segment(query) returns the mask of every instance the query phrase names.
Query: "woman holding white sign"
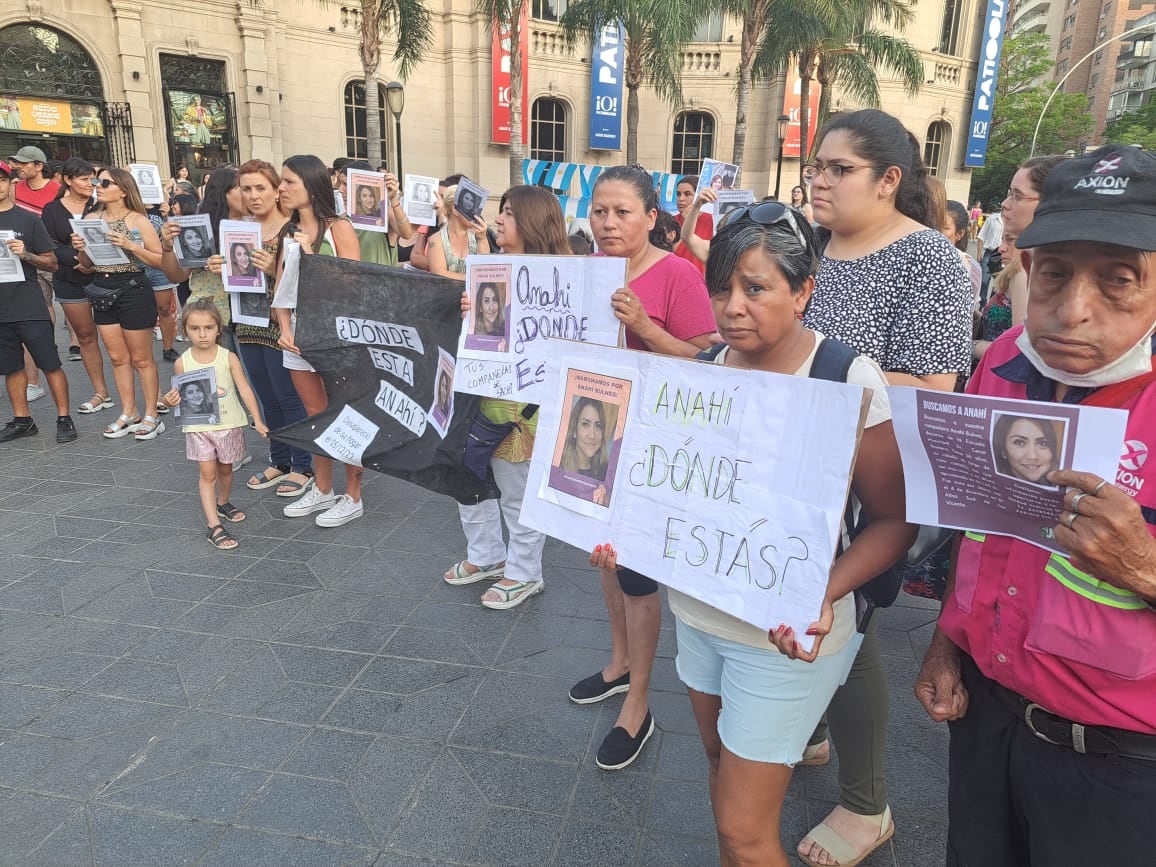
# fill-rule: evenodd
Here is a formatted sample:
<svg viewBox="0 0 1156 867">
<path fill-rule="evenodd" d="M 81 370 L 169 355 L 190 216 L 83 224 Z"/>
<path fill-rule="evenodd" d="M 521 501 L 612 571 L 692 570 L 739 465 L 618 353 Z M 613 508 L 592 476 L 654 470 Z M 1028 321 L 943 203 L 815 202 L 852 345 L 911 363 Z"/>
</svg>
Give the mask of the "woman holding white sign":
<svg viewBox="0 0 1156 867">
<path fill-rule="evenodd" d="M 704 282 L 698 272 L 686 260 L 652 245 L 648 236 L 657 219 L 658 204 L 651 177 L 641 166 L 618 166 L 602 171 L 594 187 L 589 221 L 602 254 L 628 259 L 628 284 L 611 295 L 611 306 L 626 328 L 626 345 L 631 348 L 690 358 L 710 345 L 715 324 Z M 599 575 L 610 621 L 612 647 L 610 661 L 604 668 L 571 687 L 569 698 L 580 705 L 598 702 L 618 693 L 628 693 L 615 723 L 598 750 L 596 763 L 606 771 L 628 767 L 638 756 L 655 729 L 648 701 L 649 681 L 660 633 L 661 607 L 656 581 L 631 570 L 602 568 Z"/>
<path fill-rule="evenodd" d="M 487 500 L 471 506 L 459 505 L 459 513 L 468 544 L 467 559 L 454 565 L 443 577 L 450 585 L 464 585 L 495 578 L 499 579 L 480 597 L 484 607 L 501 610 L 513 608 L 544 589 L 541 559 L 545 536 L 521 523 L 520 517 L 538 419 L 536 411 L 525 417 L 526 404 L 494 398 L 482 398 L 479 410 L 489 421 L 497 424 L 512 423 L 516 426 L 497 447 L 489 463 L 502 496 L 499 500 Z M 563 214 L 556 197 L 543 188 L 521 185 L 510 188 L 501 198 L 495 233 L 503 254 L 570 255 Z M 472 304 L 468 294 L 462 293 L 463 316 L 467 314 Z M 503 545 L 501 521 L 505 517 L 510 544 Z M 483 284 L 478 291 L 481 306 L 485 309 L 485 287 L 493 284 Z M 496 308 L 489 318 L 502 315 Z"/>
<path fill-rule="evenodd" d="M 850 488 L 870 520 L 832 566 L 820 619 L 812 624 L 802 642 L 784 625 L 769 633 L 671 588 L 668 599 L 677 621 L 678 674 L 687 687 L 710 766 L 710 788 L 722 864 L 788 865 L 779 830 L 781 811 L 794 766 L 802 760 L 807 740 L 856 655 L 854 591 L 894 562 L 914 539 L 914 529 L 906 524 L 902 466 L 892 428 L 883 372 L 864 355 L 852 356 L 845 381 L 871 389 L 871 401 Z M 749 206 L 730 214 L 713 240 L 706 278 L 717 323 L 727 345 L 708 353 L 715 364 L 799 376 L 811 376 L 826 337 L 803 326 L 801 317 L 813 290 L 819 258 L 815 236 L 802 213 L 774 201 Z M 592 562 L 604 569 L 616 563 L 616 551 L 601 545 L 592 555 Z"/>
</svg>

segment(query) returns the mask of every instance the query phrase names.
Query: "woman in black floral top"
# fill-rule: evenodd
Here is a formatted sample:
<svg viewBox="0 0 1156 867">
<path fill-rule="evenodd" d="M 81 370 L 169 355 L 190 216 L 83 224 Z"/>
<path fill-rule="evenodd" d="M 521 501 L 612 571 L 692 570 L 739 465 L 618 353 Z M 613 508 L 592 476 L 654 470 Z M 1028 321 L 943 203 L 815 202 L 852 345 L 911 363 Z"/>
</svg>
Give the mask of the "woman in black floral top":
<svg viewBox="0 0 1156 867">
<path fill-rule="evenodd" d="M 875 109 L 839 114 L 821 133 L 815 160 L 805 168 L 815 220 L 829 232 L 813 296 L 804 318 L 806 326 L 852 346 L 881 365 L 890 384 L 949 390 L 970 370 L 973 290 L 955 249 L 939 231 L 918 142 L 894 117 Z M 827 716 L 840 759 L 841 803 L 798 846 L 799 857 L 810 866 L 850 862 L 882 845 L 893 832 L 883 767 L 888 706 L 886 674 L 873 620 L 848 678 L 831 703 Z M 830 751 L 821 725 L 803 762 L 824 763 Z"/>
</svg>

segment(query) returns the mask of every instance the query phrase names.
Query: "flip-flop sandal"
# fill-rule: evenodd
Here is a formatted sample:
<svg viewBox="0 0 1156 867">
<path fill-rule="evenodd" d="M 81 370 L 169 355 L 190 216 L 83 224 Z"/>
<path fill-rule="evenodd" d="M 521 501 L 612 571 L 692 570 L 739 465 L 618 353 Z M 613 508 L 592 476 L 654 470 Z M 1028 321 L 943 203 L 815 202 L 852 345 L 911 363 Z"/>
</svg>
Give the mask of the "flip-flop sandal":
<svg viewBox="0 0 1156 867">
<path fill-rule="evenodd" d="M 889 805 L 878 817 L 869 817 L 880 821 L 880 833 L 876 840 L 863 851 L 858 851 L 844 838 L 823 822 L 813 828 L 806 836 L 820 846 L 834 859 L 839 867 L 855 867 L 894 836 L 895 826 L 891 818 L 891 811 Z M 806 856 L 800 855 L 796 852 L 797 857 L 810 867 L 826 867 Z"/>
<path fill-rule="evenodd" d="M 284 477 L 289 474 L 274 466 L 270 466 L 259 474 L 254 474 L 246 483 L 246 487 L 251 490 L 264 490 L 279 484 Z M 277 473 L 271 477 L 268 475 L 272 471 Z"/>
<path fill-rule="evenodd" d="M 233 523 L 238 523 L 246 519 L 246 514 L 229 502 L 217 505 L 216 512 L 218 516 Z"/>
<path fill-rule="evenodd" d="M 218 524 L 208 528 L 206 536 L 210 544 L 219 550 L 234 550 L 239 546 L 236 540 L 222 525 Z M 229 546 L 228 542 L 235 543 Z"/>
<path fill-rule="evenodd" d="M 281 480 L 276 491 L 276 495 L 280 497 L 293 498 L 298 497 L 306 493 L 314 483 L 314 479 L 312 475 L 298 472 L 287 474 L 286 478 Z M 288 476 L 298 475 L 305 481 L 299 482 L 293 480 L 289 480 Z"/>
<path fill-rule="evenodd" d="M 134 419 L 130 418 L 126 415 L 122 414 L 102 431 L 102 435 L 106 438 L 114 439 L 123 437 L 136 431 L 141 422 L 140 418 Z"/>
<path fill-rule="evenodd" d="M 104 409 L 111 408 L 114 404 L 111 397 L 97 394 L 94 394 L 93 398 L 79 405 L 76 411 L 81 414 L 91 414 L 96 413 Z"/>
<path fill-rule="evenodd" d="M 541 593 L 544 589 L 544 581 L 520 582 L 504 588 L 498 583 L 493 584 L 485 593 L 493 591 L 503 596 L 500 601 L 489 601 L 484 598 L 481 599 L 481 604 L 485 607 L 496 610 L 506 610 L 516 607 L 531 597 Z"/>
<path fill-rule="evenodd" d="M 460 561 L 444 574 L 443 578 L 447 584 L 455 586 L 463 586 L 486 580 L 500 579 L 504 574 L 505 563 L 479 567 L 478 571 L 470 572 L 466 570 L 467 561 Z"/>
</svg>

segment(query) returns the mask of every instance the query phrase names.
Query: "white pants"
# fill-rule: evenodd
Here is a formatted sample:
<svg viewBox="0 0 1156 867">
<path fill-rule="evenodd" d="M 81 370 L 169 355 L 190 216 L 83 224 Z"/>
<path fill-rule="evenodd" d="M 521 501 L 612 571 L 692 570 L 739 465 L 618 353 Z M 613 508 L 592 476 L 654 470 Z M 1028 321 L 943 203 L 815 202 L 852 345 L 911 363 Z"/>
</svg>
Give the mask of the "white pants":
<svg viewBox="0 0 1156 867">
<path fill-rule="evenodd" d="M 490 463 L 501 494 L 501 499 L 484 501 L 476 505 L 467 506 L 459 504 L 459 513 L 467 542 L 467 559 L 476 566 L 491 565 L 506 560 L 505 577 L 513 581 L 532 582 L 542 581 L 542 555 L 545 539 L 544 535 L 521 524 L 519 517 L 528 477 L 529 461 L 513 463 L 494 458 Z M 504 516 L 509 535 L 508 551 L 503 543 L 501 521 Z"/>
</svg>

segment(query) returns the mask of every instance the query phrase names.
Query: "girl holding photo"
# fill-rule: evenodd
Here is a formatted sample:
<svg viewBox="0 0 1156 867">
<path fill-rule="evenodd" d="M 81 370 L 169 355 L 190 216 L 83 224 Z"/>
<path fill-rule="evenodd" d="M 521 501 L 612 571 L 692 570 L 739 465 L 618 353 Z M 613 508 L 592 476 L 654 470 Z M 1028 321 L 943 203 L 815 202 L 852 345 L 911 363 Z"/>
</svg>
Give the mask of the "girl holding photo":
<svg viewBox="0 0 1156 867">
<path fill-rule="evenodd" d="M 252 415 L 254 428 L 265 438 L 268 432 L 255 396 L 246 377 L 239 357 L 218 343 L 225 326 L 215 305 L 210 299 L 198 299 L 185 305 L 181 323 L 191 345 L 173 365 L 177 374 L 212 368 L 217 381 L 219 421 L 214 424 L 184 425 L 187 459 L 197 462 L 200 470 L 198 489 L 207 524 L 207 540 L 218 550 L 233 550 L 239 543 L 222 525 L 222 519 L 234 523 L 245 520 L 246 514 L 229 502 L 234 465 L 245 452 L 244 429 L 248 422 L 245 409 Z M 168 407 L 180 406 L 184 397 L 192 410 L 195 395 L 172 389 L 161 398 Z M 202 393 L 200 406 L 211 406 Z"/>
</svg>

